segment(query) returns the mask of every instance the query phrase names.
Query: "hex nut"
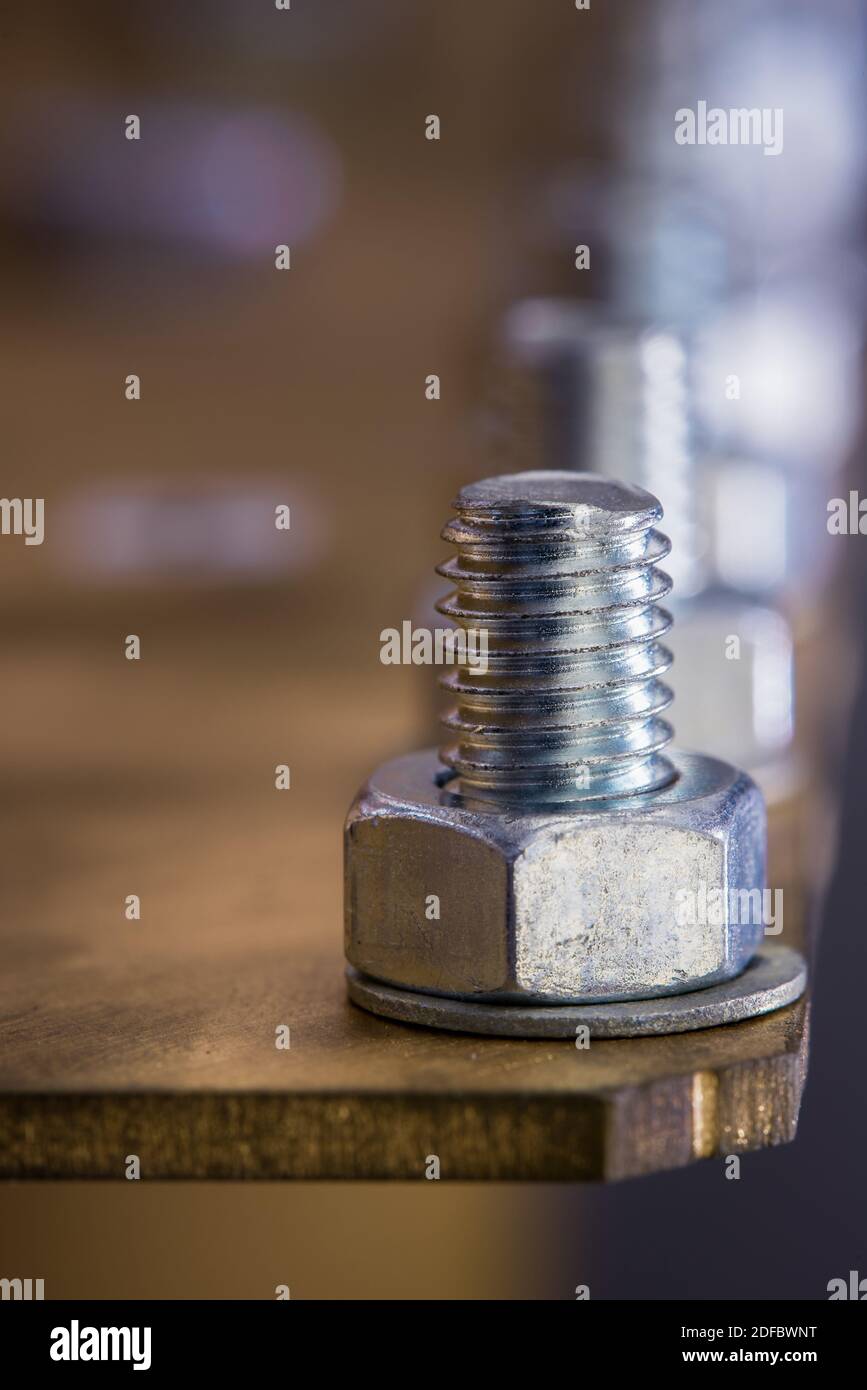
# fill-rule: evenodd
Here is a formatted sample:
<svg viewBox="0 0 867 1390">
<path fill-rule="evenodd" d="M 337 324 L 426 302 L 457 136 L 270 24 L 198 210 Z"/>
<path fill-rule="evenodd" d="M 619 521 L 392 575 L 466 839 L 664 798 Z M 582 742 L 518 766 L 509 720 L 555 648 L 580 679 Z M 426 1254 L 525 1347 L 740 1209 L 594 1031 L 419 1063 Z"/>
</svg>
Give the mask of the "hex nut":
<svg viewBox="0 0 867 1390">
<path fill-rule="evenodd" d="M 637 999 L 686 992 L 735 977 L 745 968 L 763 938 L 763 923 L 749 912 L 743 924 L 699 911 L 697 923 L 682 925 L 682 893 L 694 893 L 699 904 L 716 891 L 727 905 L 735 894 L 762 892 L 765 882 L 765 813 L 762 795 L 748 776 L 720 761 L 695 754 L 674 753 L 678 781 L 650 797 L 625 798 L 600 810 L 497 808 L 451 795 L 435 750 L 396 759 L 379 768 L 353 803 L 346 824 L 346 955 L 353 966 L 378 980 L 410 989 L 485 1002 L 583 1003 Z"/>
</svg>

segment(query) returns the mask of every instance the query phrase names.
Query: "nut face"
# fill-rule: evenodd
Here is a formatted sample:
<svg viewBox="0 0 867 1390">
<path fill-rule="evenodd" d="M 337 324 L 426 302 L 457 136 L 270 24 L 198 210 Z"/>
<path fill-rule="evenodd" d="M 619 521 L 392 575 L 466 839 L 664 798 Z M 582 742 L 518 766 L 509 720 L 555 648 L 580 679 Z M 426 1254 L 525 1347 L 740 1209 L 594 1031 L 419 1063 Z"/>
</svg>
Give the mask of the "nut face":
<svg viewBox="0 0 867 1390">
<path fill-rule="evenodd" d="M 728 905 L 732 893 L 764 888 L 765 813 L 761 795 L 748 777 L 723 763 L 697 755 L 675 754 L 678 782 L 649 798 L 631 798 L 601 810 L 535 812 L 467 803 L 436 784 L 442 766 L 433 750 L 389 762 L 375 773 L 350 810 L 346 834 L 346 954 L 353 966 L 377 979 L 416 990 L 496 1002 L 574 1003 L 651 997 L 684 992 L 733 977 L 745 967 L 763 937 L 761 920 L 737 925 L 701 908 L 714 899 Z M 683 924 L 683 902 L 691 896 L 698 906 L 696 920 Z"/>
<path fill-rule="evenodd" d="M 350 815 L 346 832 L 346 956 L 352 964 L 379 979 L 433 992 L 487 995 L 508 988 L 510 976 L 506 922 L 508 908 L 509 866 L 506 856 L 480 837 L 467 833 L 457 817 L 442 822 L 418 815 L 422 807 L 369 815 L 363 801 Z M 439 920 L 428 918 L 430 894 L 438 897 Z"/>
</svg>

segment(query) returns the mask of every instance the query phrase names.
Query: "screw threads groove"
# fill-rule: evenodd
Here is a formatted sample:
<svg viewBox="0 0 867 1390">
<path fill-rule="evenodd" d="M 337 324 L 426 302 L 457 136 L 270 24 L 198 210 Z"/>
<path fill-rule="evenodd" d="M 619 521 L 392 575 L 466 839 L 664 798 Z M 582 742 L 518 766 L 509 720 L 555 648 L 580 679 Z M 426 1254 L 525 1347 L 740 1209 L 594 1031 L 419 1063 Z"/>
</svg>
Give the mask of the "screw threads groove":
<svg viewBox="0 0 867 1390">
<path fill-rule="evenodd" d="M 457 702 L 443 720 L 449 741 L 441 748 L 441 759 L 459 775 L 461 791 L 470 796 L 500 800 L 579 801 L 611 798 L 656 790 L 674 780 L 675 770 L 663 752 L 674 731 L 660 715 L 672 701 L 671 691 L 660 678 L 672 662 L 660 639 L 671 625 L 670 615 L 658 605 L 671 588 L 670 578 L 656 567 L 671 547 L 655 525 L 663 513 L 658 501 L 644 490 L 585 473 L 538 471 L 493 478 L 465 487 L 453 504 L 458 515 L 441 534 L 457 547 L 457 556 L 437 568 L 455 587 L 436 607 L 463 628 L 487 633 L 487 670 L 478 663 L 458 666 L 440 681 Z"/>
</svg>

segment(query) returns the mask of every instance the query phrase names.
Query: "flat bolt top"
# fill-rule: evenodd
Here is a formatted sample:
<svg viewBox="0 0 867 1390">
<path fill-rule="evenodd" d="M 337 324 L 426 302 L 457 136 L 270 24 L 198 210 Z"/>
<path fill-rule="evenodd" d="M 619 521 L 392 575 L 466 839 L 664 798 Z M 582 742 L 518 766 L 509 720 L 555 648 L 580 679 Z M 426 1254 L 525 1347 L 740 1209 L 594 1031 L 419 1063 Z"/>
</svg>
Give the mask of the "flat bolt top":
<svg viewBox="0 0 867 1390">
<path fill-rule="evenodd" d="M 452 505 L 465 516 L 472 515 L 481 520 L 494 520 L 497 515 L 514 519 L 539 515 L 578 522 L 592 530 L 644 530 L 662 515 L 661 505 L 654 496 L 640 487 L 612 480 L 593 474 L 553 470 L 540 470 L 503 475 L 478 481 L 463 488 Z"/>
</svg>

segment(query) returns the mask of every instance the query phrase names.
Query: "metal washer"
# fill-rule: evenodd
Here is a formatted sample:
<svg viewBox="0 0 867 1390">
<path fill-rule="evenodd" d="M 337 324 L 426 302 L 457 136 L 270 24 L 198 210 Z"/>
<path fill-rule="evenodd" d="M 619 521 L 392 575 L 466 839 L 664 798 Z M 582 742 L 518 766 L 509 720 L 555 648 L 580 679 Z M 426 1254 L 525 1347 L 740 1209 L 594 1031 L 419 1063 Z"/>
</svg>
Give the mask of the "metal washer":
<svg viewBox="0 0 867 1390">
<path fill-rule="evenodd" d="M 807 963 L 796 950 L 774 943 L 764 943 L 746 969 L 734 979 L 696 991 L 652 999 L 610 1003 L 559 1006 L 478 1003 L 463 999 L 427 994 L 383 984 L 349 966 L 346 972 L 349 997 L 354 1003 L 378 1015 L 401 1022 L 464 1033 L 523 1038 L 574 1038 L 577 1026 L 586 1025 L 592 1038 L 624 1038 L 678 1033 L 743 1021 L 781 1008 L 799 999 L 807 984 Z"/>
</svg>

